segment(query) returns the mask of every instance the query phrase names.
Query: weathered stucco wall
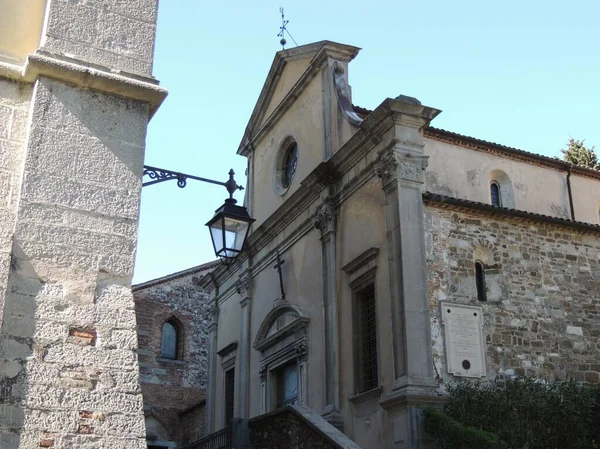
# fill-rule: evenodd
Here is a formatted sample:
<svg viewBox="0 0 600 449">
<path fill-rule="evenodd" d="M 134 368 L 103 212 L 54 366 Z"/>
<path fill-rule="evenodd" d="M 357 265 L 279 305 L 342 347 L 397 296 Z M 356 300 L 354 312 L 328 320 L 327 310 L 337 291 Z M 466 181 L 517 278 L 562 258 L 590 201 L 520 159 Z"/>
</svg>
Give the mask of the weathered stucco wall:
<svg viewBox="0 0 600 449">
<path fill-rule="evenodd" d="M 323 159 L 323 113 L 321 83 L 320 77 L 316 77 L 255 150 L 253 164 L 254 164 L 252 213 L 256 221 L 253 226 L 254 230 L 279 207 L 283 204 L 286 199 L 296 191 L 302 181 Z M 285 194 L 279 195 L 275 188 L 275 173 L 278 153 L 283 142 L 289 136 L 293 136 L 298 146 L 298 161 L 295 175 L 290 187 Z M 298 116 L 302 116 L 303 120 L 298 120 Z"/>
<path fill-rule="evenodd" d="M 290 90 L 308 67 L 311 59 L 307 57 L 297 60 L 288 61 L 276 87 L 273 93 L 273 96 L 266 111 L 263 122 L 269 118 L 271 114 L 281 102 Z"/>
<path fill-rule="evenodd" d="M 46 0 L 0 0 L 0 39 L 0 59 L 17 62 L 24 60 L 28 54 L 36 50 L 39 46 L 42 29 L 44 22 Z"/>
<path fill-rule="evenodd" d="M 385 222 L 383 210 L 384 196 L 380 180 L 374 177 L 341 205 L 339 213 L 338 242 L 338 257 L 339 308 L 340 380 L 341 412 L 344 419 L 344 432 L 351 437 L 361 447 L 370 447 L 383 444 L 384 439 L 383 420 L 383 410 L 378 405 L 382 394 L 377 394 L 364 400 L 353 403 L 348 400 L 358 394 L 358 381 L 355 377 L 358 360 L 356 360 L 356 333 L 354 297 L 350 284 L 358 276 L 350 276 L 341 269 L 370 248 L 379 248 L 376 259 L 361 271 L 367 272 L 375 267 L 375 294 L 378 299 L 376 306 L 377 320 L 379 385 L 390 385 L 394 382 L 392 359 L 387 355 L 393 353 L 392 347 L 389 292 Z"/>
<path fill-rule="evenodd" d="M 577 233 L 567 228 L 499 218 L 495 219 L 470 213 L 426 207 L 426 231 L 428 278 L 435 366 L 440 380 L 450 380 L 446 372 L 444 347 L 440 311 L 441 301 L 483 306 L 487 372 L 490 377 L 501 375 L 534 376 L 547 379 L 572 378 L 579 381 L 600 382 L 600 357 L 598 307 L 600 296 L 600 232 L 584 234 Z M 477 302 L 474 261 L 481 258 L 487 266 L 488 301 L 484 303 Z"/>
<path fill-rule="evenodd" d="M 570 214 L 566 180 L 567 172 L 541 166 L 500 156 L 495 154 L 482 152 L 432 139 L 426 138 L 425 153 L 430 157 L 427 169 L 427 191 L 435 193 L 490 204 L 490 182 L 496 178 L 494 172 L 503 171 L 511 181 L 514 202 L 506 206 L 526 211 L 562 218 L 569 218 Z M 574 175 L 571 178 L 574 206 L 577 220 L 592 223 L 600 223 L 597 209 L 600 198 L 600 180 Z"/>
<path fill-rule="evenodd" d="M 144 412 L 146 416 L 161 417 L 169 441 L 184 443 L 197 440 L 204 433 L 204 418 L 198 410 L 203 409 L 208 369 L 207 365 L 208 343 L 207 328 L 209 323 L 208 296 L 192 280 L 193 275 L 190 275 L 144 287 L 133 289 L 136 310 L 140 380 L 144 404 Z M 162 325 L 168 320 L 175 318 L 181 326 L 180 355 L 177 360 L 161 358 Z M 187 410 L 194 410 L 186 416 L 184 427 L 182 415 Z"/>
<path fill-rule="evenodd" d="M 319 360 L 323 363 L 310 363 L 307 369 L 308 396 L 307 401 L 309 407 L 320 410 L 325 406 L 322 388 L 324 371 L 322 306 L 321 246 L 318 230 L 313 230 L 301 238 L 290 250 L 280 253 L 285 262 L 282 268 L 285 285 L 286 301 L 303 309 L 311 317 L 308 329 L 308 353 L 312 360 Z M 278 274 L 273 268 L 274 262 L 264 266 L 261 270 L 255 272 L 252 282 L 252 291 L 250 325 L 250 344 L 249 379 L 243 383 L 249 382 L 249 417 L 261 414 L 261 397 L 259 369 L 262 357 L 260 352 L 252 348 L 258 331 L 268 313 L 273 309 L 275 300 L 281 297 Z M 235 370 L 236 380 L 235 399 L 239 401 L 240 375 L 240 354 L 242 335 L 242 308 L 240 304 L 240 295 L 233 290 L 225 300 L 219 303 L 218 321 L 219 319 L 217 352 L 233 343 L 237 343 Z M 221 359 L 217 355 L 215 381 L 217 398 L 215 405 L 216 430 L 224 426 L 224 371 L 221 365 Z M 223 292 L 227 291 L 239 278 L 235 274 L 228 282 L 221 286 Z M 301 279 L 311 279 L 311 282 L 302 282 Z"/>
</svg>

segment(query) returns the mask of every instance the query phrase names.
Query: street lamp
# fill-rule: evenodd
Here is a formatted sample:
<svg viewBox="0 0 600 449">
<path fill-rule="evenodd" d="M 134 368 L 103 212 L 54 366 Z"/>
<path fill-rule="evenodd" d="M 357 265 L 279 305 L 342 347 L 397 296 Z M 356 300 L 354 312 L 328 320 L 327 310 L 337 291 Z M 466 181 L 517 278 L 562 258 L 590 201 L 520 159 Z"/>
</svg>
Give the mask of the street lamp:
<svg viewBox="0 0 600 449">
<path fill-rule="evenodd" d="M 243 250 L 250 226 L 256 220 L 250 217 L 245 207 L 236 205 L 237 201 L 233 197 L 233 193 L 237 190 L 243 190 L 243 186 L 238 185 L 234 179 L 234 170 L 229 170 L 229 178 L 228 182 L 222 182 L 149 166 L 144 166 L 143 176 L 147 176 L 152 180 L 142 184 L 143 187 L 170 180 L 177 180 L 178 187 L 183 188 L 187 185 L 187 179 L 195 180 L 225 186 L 230 195 L 221 207 L 216 210 L 214 217 L 205 225 L 209 227 L 215 255 L 221 259 L 223 263 L 227 265 Z"/>
</svg>

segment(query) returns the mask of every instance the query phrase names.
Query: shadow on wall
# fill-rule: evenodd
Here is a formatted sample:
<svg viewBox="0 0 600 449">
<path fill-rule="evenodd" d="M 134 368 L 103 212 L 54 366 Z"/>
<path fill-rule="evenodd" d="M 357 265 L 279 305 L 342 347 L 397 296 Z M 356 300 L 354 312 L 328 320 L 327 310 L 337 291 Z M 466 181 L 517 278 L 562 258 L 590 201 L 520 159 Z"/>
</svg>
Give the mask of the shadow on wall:
<svg viewBox="0 0 600 449">
<path fill-rule="evenodd" d="M 18 246 L 14 244 L 5 300 L 4 314 L 0 334 L 0 448 L 37 447 L 41 445 L 41 441 L 20 433 L 25 423 L 26 403 L 35 402 L 35 398 L 29 398 L 29 376 L 43 376 L 44 372 L 39 363 L 43 358 L 51 342 L 35 344 L 34 339 L 42 331 L 43 323 L 36 321 L 37 311 L 37 298 L 43 295 L 48 286 L 38 276 L 30 262 L 23 258 L 23 253 Z"/>
<path fill-rule="evenodd" d="M 31 116 L 31 126 L 26 149 L 24 166 L 0 338 L 0 447 L 8 449 L 20 447 L 76 447 L 92 433 L 107 435 L 109 426 L 113 436 L 105 436 L 108 445 L 126 444 L 137 449 L 145 447 L 142 402 L 138 378 L 135 331 L 136 324 L 131 291 L 144 143 L 148 116 L 147 105 L 96 92 L 75 89 L 60 82 L 41 77 L 35 85 Z"/>
</svg>

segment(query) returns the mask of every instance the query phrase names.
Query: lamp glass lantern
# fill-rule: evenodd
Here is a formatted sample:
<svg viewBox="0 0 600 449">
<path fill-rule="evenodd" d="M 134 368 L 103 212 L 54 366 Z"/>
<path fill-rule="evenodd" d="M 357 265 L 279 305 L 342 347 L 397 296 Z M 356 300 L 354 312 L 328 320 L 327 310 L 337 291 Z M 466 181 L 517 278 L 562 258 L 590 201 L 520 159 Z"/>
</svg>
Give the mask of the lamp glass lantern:
<svg viewBox="0 0 600 449">
<path fill-rule="evenodd" d="M 214 216 L 206 225 L 210 230 L 213 245 L 216 256 L 221 258 L 224 263 L 227 263 L 233 259 L 243 250 L 250 226 L 256 220 L 249 216 L 247 209 L 245 207 L 236 205 L 236 199 L 230 198 L 225 200 L 224 205 L 217 209 Z"/>
</svg>

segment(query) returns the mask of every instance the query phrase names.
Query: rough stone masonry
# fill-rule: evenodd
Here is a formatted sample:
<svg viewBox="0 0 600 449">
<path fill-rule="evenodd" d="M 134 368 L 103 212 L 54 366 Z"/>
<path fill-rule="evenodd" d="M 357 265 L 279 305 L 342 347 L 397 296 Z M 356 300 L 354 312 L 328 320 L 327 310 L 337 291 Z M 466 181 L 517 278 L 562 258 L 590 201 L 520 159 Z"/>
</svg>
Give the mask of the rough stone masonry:
<svg viewBox="0 0 600 449">
<path fill-rule="evenodd" d="M 0 401 L 0 447 L 4 449 L 49 447 L 89 449 L 94 448 L 126 449 L 146 447 L 142 399 L 138 374 L 136 323 L 131 286 L 137 235 L 142 169 L 148 120 L 167 94 L 151 76 L 157 0 L 118 1 L 114 0 L 47 0 L 39 48 L 21 60 L 0 61 L 0 217 Z"/>
<path fill-rule="evenodd" d="M 600 242 L 596 232 L 577 232 L 571 228 L 510 219 L 484 216 L 465 211 L 428 207 L 426 216 L 427 228 L 426 236 L 429 278 L 428 282 L 434 352 L 434 362 L 439 380 L 452 381 L 446 370 L 443 335 L 439 307 L 441 301 L 483 306 L 485 346 L 488 377 L 528 376 L 551 380 L 573 379 L 577 381 L 595 383 L 600 382 L 600 366 L 598 362 L 600 351 L 600 323 L 598 319 L 600 312 Z M 478 304 L 474 280 L 476 259 L 481 261 L 486 265 L 487 302 Z"/>
</svg>

